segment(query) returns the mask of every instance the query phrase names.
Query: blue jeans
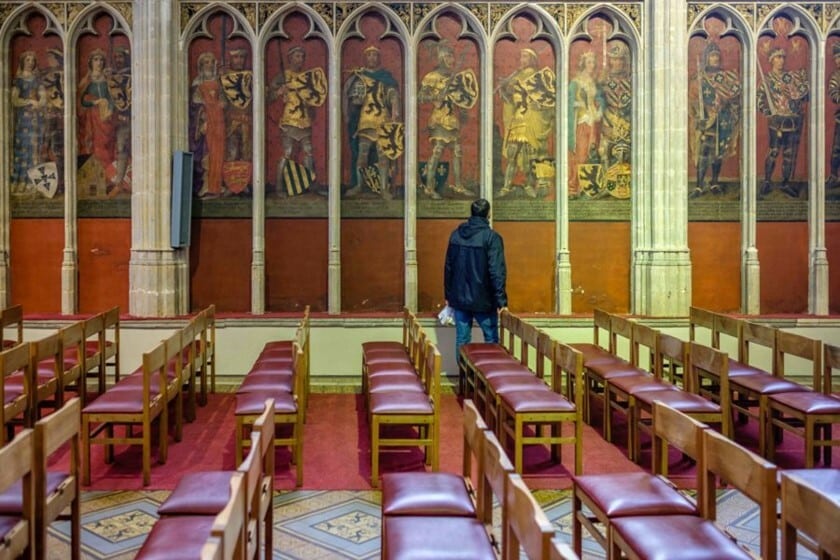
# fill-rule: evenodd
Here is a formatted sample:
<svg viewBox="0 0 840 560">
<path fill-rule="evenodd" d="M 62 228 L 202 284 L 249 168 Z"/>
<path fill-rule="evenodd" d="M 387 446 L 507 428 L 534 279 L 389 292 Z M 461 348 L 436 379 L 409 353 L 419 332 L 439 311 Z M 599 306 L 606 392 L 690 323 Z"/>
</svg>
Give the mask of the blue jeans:
<svg viewBox="0 0 840 560">
<path fill-rule="evenodd" d="M 454 310 L 456 333 L 456 360 L 459 360 L 461 345 L 471 342 L 473 319 L 477 322 L 482 331 L 485 342 L 499 343 L 498 324 L 498 315 L 496 311 L 488 312 L 475 312 L 456 309 Z"/>
</svg>

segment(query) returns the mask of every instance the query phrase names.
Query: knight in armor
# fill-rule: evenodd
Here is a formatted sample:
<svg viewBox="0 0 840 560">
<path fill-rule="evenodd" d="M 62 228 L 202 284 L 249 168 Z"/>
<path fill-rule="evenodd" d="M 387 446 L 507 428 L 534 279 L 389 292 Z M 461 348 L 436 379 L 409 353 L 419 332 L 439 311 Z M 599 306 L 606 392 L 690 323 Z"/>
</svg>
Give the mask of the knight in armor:
<svg viewBox="0 0 840 560">
<path fill-rule="evenodd" d="M 226 156 L 225 161 L 252 161 L 252 142 L 253 134 L 251 110 L 251 89 L 252 71 L 246 69 L 247 49 L 238 48 L 230 51 L 228 69 L 221 78 L 223 87 L 226 97 L 225 116 L 226 126 Z"/>
<path fill-rule="evenodd" d="M 724 190 L 719 181 L 723 160 L 736 154 L 741 114 L 740 98 L 742 89 L 739 77 L 734 71 L 722 69 L 721 48 L 714 42 L 710 42 L 706 45 L 696 75 L 690 80 L 689 109 L 693 122 L 693 129 L 695 133 L 693 140 L 696 165 L 696 186 L 689 196 L 693 198 L 709 192 L 713 194 L 721 194 Z M 711 173 L 709 182 L 705 183 L 707 172 Z"/>
<path fill-rule="evenodd" d="M 391 160 L 396 159 L 402 152 L 402 127 L 391 126 L 401 119 L 398 83 L 389 70 L 381 67 L 381 51 L 375 46 L 371 45 L 364 50 L 365 67 L 353 69 L 343 88 L 344 115 L 347 123 L 353 169 L 351 173 L 351 187 L 344 195 L 351 196 L 359 194 L 365 186 L 381 195 L 383 199 L 389 200 L 393 198 L 391 179 Z M 400 136 L 392 138 L 388 136 L 389 131 Z"/>
<path fill-rule="evenodd" d="M 455 72 L 455 59 L 453 50 L 447 43 L 441 42 L 437 44 L 437 67 L 423 77 L 418 95 L 418 102 L 433 104 L 427 125 L 429 140 L 432 144 L 432 153 L 426 165 L 425 183 L 421 191 L 431 199 L 441 199 L 440 193 L 436 189 L 436 170 L 445 149 L 450 146 L 452 154 L 452 169 L 454 182 L 447 187 L 454 193 L 474 197 L 474 193 L 464 185 L 462 174 L 462 163 L 463 153 L 460 135 L 462 123 L 466 117 L 466 110 L 474 107 L 478 97 L 478 87 L 474 72 L 470 69 Z"/>
<path fill-rule="evenodd" d="M 56 49 L 47 49 L 47 66 L 44 70 L 41 81 L 45 92 L 44 117 L 44 137 L 41 146 L 41 160 L 54 162 L 56 166 L 56 190 L 63 190 L 64 158 L 64 103 L 63 52 Z"/>
<path fill-rule="evenodd" d="M 612 41 L 608 47 L 606 55 L 606 73 L 601 80 L 601 87 L 605 103 L 603 114 L 599 152 L 601 163 L 605 171 L 600 191 L 595 195 L 624 199 L 630 198 L 632 111 L 632 102 L 633 96 L 630 53 L 626 44 L 620 41 Z"/>
<path fill-rule="evenodd" d="M 833 57 L 835 68 L 830 77 L 828 88 L 828 97 L 835 105 L 833 138 L 829 171 L 830 175 L 826 183 L 827 188 L 832 188 L 840 185 L 840 42 L 835 42 L 832 48 Z"/>
<path fill-rule="evenodd" d="M 768 133 L 769 149 L 764 161 L 764 180 L 761 187 L 761 194 L 766 196 L 772 189 L 772 177 L 778 156 L 781 154 L 782 163 L 781 192 L 792 198 L 799 198 L 798 188 L 791 183 L 796 164 L 806 103 L 809 98 L 809 82 L 805 69 L 790 71 L 785 70 L 786 52 L 783 48 L 775 48 L 769 52 L 770 71 L 763 78 L 758 89 L 758 109 L 768 117 Z"/>
<path fill-rule="evenodd" d="M 111 182 L 111 189 L 108 196 L 113 197 L 122 192 L 129 193 L 131 189 L 130 181 L 126 176 L 130 163 L 131 147 L 131 66 L 129 50 L 125 47 L 119 46 L 114 49 L 113 56 L 113 69 L 109 77 L 109 86 L 115 106 L 114 120 L 115 124 L 115 174 Z"/>
<path fill-rule="evenodd" d="M 281 101 L 283 108 L 278 123 L 283 152 L 276 168 L 276 190 L 282 196 L 290 193 L 282 186 L 288 182 L 283 178 L 289 162 L 298 163 L 309 172 L 309 177 L 315 179 L 312 138 L 312 128 L 315 108 L 322 106 L 326 99 L 327 90 L 326 79 L 323 69 L 319 68 L 302 70 L 307 54 L 302 46 L 294 46 L 287 53 L 288 66 L 271 83 L 271 99 Z M 299 148 L 301 162 L 295 162 L 292 158 L 296 147 Z"/>
<path fill-rule="evenodd" d="M 503 80 L 499 87 L 504 104 L 503 109 L 504 138 L 502 150 L 506 161 L 503 186 L 497 194 L 501 197 L 511 194 L 516 187 L 512 184 L 518 170 L 526 173 L 526 182 L 523 188 L 525 195 L 531 198 L 537 198 L 537 193 L 534 187 L 537 180 L 534 162 L 548 158 L 548 139 L 553 128 L 556 93 L 554 72 L 547 67 L 537 70 L 538 57 L 536 52 L 529 48 L 523 48 L 520 53 L 520 66 L 515 72 Z"/>
</svg>

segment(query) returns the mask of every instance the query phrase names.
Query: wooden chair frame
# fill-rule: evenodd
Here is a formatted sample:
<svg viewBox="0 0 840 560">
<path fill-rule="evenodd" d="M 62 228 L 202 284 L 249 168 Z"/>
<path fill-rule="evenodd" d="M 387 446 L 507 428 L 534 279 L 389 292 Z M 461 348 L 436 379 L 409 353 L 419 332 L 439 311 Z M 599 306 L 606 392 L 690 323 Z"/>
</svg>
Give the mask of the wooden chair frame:
<svg viewBox="0 0 840 560">
<path fill-rule="evenodd" d="M 99 313 L 90 317 L 84 321 L 84 327 L 86 363 L 85 378 L 96 378 L 98 395 L 104 393 L 107 387 L 107 370 L 103 348 L 103 344 L 105 325 L 105 318 L 104 313 Z"/>
<path fill-rule="evenodd" d="M 3 332 L 2 345 L 4 349 L 17 345 L 23 342 L 23 309 L 22 305 L 14 305 L 0 310 L 0 326 Z M 6 338 L 6 331 L 11 327 L 14 331 L 14 337 Z"/>
<path fill-rule="evenodd" d="M 32 379 L 29 343 L 23 343 L 0 352 L 0 372 L 2 376 L 2 384 L 0 384 L 0 396 L 3 400 L 2 426 L 0 426 L 0 446 L 13 438 L 14 423 L 19 421 L 24 427 L 32 427 Z M 23 371 L 23 390 L 20 394 L 6 402 L 7 389 L 6 384 L 6 378 L 19 371 Z"/>
<path fill-rule="evenodd" d="M 499 343 L 495 345 L 491 343 L 486 343 L 491 347 L 502 349 L 510 355 L 512 360 L 516 361 L 516 344 L 519 337 L 519 329 L 520 319 L 506 309 L 502 309 L 499 315 Z M 475 364 L 468 359 L 462 348 L 458 358 L 460 378 L 464 381 L 460 383 L 459 392 L 466 398 L 476 400 L 478 389 L 478 377 L 480 373 L 477 369 Z M 483 413 L 480 402 L 476 402 L 479 411 Z"/>
<path fill-rule="evenodd" d="M 23 558 L 31 560 L 35 558 L 35 539 L 34 528 L 35 522 L 33 457 L 34 441 L 34 436 L 31 429 L 25 429 L 8 443 L 0 448 L 0 493 L 4 492 L 17 483 L 21 482 L 22 502 L 22 509 L 20 518 L 12 528 L 0 540 L 0 560 L 15 560 Z"/>
<path fill-rule="evenodd" d="M 63 363 L 59 381 L 62 400 L 66 399 L 68 388 L 75 391 L 83 406 L 87 402 L 86 383 L 86 362 L 84 321 L 78 321 L 60 329 L 59 334 L 61 344 Z"/>
<path fill-rule="evenodd" d="M 548 556 L 555 530 L 542 508 L 522 479 L 520 475 L 513 473 L 508 475 L 504 501 L 504 507 L 507 511 L 503 537 L 505 553 L 502 555 L 511 560 L 518 560 L 520 556 L 520 545 L 529 559 L 543 559 Z"/>
<path fill-rule="evenodd" d="M 780 494 L 781 508 L 781 535 L 783 560 L 797 560 L 797 544 L 799 533 L 813 541 L 805 546 L 815 545 L 817 557 L 823 559 L 840 558 L 840 533 L 837 529 L 837 519 L 840 519 L 840 501 L 828 492 L 815 479 L 819 473 L 824 473 L 827 480 L 831 480 L 836 484 L 837 473 L 831 469 L 818 469 L 804 475 L 803 471 L 795 470 L 782 471 L 781 476 Z"/>
<path fill-rule="evenodd" d="M 34 422 L 41 417 L 41 406 L 58 408 L 63 404 L 63 388 L 61 380 L 64 369 L 63 353 L 60 334 L 56 331 L 42 338 L 29 343 L 31 364 L 30 370 L 32 385 L 31 416 Z M 39 374 L 42 369 L 51 369 L 51 375 L 42 382 Z"/>
</svg>

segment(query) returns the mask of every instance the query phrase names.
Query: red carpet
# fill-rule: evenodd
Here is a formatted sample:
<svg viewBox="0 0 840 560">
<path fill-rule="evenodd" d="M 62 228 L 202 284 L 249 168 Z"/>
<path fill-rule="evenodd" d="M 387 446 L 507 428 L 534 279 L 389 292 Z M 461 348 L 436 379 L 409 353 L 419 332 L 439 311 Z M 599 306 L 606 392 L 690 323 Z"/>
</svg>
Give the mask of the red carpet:
<svg viewBox="0 0 840 560">
<path fill-rule="evenodd" d="M 151 485 L 143 488 L 141 473 L 141 455 L 139 446 L 117 448 L 114 462 L 109 465 L 104 463 L 102 446 L 92 446 L 90 490 L 109 490 L 172 489 L 184 473 L 203 470 L 234 469 L 234 394 L 210 395 L 209 405 L 198 408 L 198 420 L 184 425 L 183 441 L 175 443 L 170 436 L 168 458 L 165 464 L 156 463 L 157 450 L 153 449 Z M 370 488 L 370 437 L 362 396 L 353 394 L 311 394 L 304 434 L 304 490 L 361 490 Z M 591 473 L 639 471 L 640 467 L 625 458 L 626 426 L 616 415 L 615 445 L 608 444 L 600 435 L 600 426 L 584 426 L 584 472 Z M 564 446 L 563 465 L 551 465 L 547 448 L 531 445 L 525 452 L 525 480 L 533 489 L 561 489 L 570 487 L 570 471 L 573 467 L 572 446 Z M 440 459 L 440 470 L 460 473 L 462 457 L 462 413 L 458 398 L 446 394 L 442 400 Z M 418 448 L 387 448 L 379 455 L 382 472 L 423 470 L 423 456 Z M 788 434 L 781 446 L 777 461 L 783 467 L 802 467 L 802 441 Z M 294 473 L 289 464 L 290 453 L 284 448 L 277 451 L 276 485 L 278 489 L 294 490 Z M 694 464 L 679 461 L 679 454 L 674 454 L 671 473 L 680 486 L 693 487 Z M 737 428 L 738 441 L 754 448 L 755 427 L 749 424 Z M 54 468 L 67 468 L 68 453 L 57 453 L 51 461 Z M 643 465 L 650 465 L 649 444 L 643 447 Z M 834 449 L 834 465 L 840 465 L 840 450 Z"/>
</svg>

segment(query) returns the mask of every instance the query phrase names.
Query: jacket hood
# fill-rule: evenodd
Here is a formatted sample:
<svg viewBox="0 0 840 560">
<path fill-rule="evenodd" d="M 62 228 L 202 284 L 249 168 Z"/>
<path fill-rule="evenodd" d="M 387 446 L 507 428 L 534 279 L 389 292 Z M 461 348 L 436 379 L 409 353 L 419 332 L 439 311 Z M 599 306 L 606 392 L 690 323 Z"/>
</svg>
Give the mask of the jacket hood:
<svg viewBox="0 0 840 560">
<path fill-rule="evenodd" d="M 479 234 L 483 231 L 486 231 L 489 227 L 489 220 L 486 218 L 475 216 L 471 216 L 468 221 L 461 224 L 458 228 L 458 234 L 465 239 L 469 239 Z"/>
</svg>

